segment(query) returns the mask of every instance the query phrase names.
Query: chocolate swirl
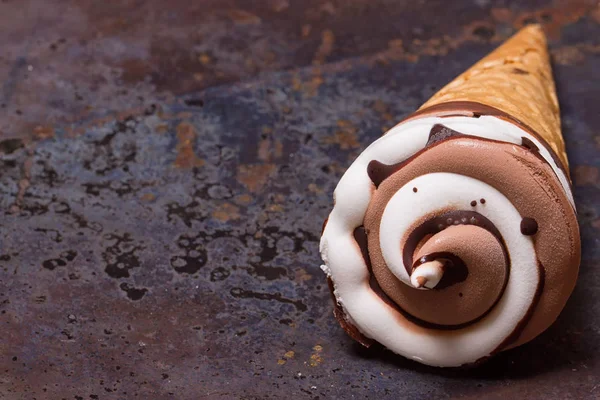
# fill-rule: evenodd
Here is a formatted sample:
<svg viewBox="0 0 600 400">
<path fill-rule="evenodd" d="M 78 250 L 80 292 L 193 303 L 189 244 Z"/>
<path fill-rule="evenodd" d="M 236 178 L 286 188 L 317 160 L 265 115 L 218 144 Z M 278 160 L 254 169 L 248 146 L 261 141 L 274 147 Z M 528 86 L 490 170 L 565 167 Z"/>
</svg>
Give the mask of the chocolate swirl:
<svg viewBox="0 0 600 400">
<path fill-rule="evenodd" d="M 326 266 L 322 266 L 333 282 L 336 301 L 343 312 L 345 326 L 350 325 L 365 337 L 378 341 L 395 352 L 424 363 L 439 366 L 456 366 L 475 362 L 499 351 L 527 342 L 543 331 L 556 319 L 573 289 L 580 259 L 579 233 L 568 177 L 541 139 L 517 123 L 496 114 L 450 114 L 446 108 L 440 117 L 422 112 L 418 116 L 398 125 L 363 152 L 342 178 L 335 192 L 336 203 L 323 234 L 320 250 Z"/>
</svg>

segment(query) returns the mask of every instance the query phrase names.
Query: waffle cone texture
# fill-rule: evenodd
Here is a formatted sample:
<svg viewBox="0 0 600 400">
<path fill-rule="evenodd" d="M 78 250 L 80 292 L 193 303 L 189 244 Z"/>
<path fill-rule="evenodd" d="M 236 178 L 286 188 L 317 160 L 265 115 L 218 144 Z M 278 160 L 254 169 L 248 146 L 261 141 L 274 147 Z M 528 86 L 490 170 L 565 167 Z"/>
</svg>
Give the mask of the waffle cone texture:
<svg viewBox="0 0 600 400">
<path fill-rule="evenodd" d="M 560 112 L 550 62 L 545 35 L 539 25 L 530 25 L 524 28 L 498 48 L 456 78 L 423 104 L 420 110 L 444 103 L 462 101 L 476 102 L 493 107 L 511 116 L 530 128 L 546 141 L 566 167 L 568 163 L 563 136 L 560 127 Z"/>
</svg>

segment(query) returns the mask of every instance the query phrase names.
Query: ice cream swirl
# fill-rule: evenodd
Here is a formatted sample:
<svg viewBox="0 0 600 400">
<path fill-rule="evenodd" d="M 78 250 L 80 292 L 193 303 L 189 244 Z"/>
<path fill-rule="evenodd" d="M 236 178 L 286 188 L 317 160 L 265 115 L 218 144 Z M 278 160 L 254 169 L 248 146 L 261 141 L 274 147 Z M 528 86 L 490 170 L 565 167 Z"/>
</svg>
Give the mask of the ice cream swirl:
<svg viewBox="0 0 600 400">
<path fill-rule="evenodd" d="M 497 352 L 529 341 L 551 325 L 564 306 L 575 284 L 580 256 L 579 234 L 571 190 L 565 168 L 546 143 L 527 127 L 493 109 L 462 103 L 422 111 L 395 127 L 365 150 L 343 176 L 334 193 L 335 205 L 323 232 L 320 251 L 326 264 L 322 267 L 331 279 L 342 325 L 364 343 L 376 340 L 395 352 L 426 364 L 441 366 L 456 366 L 473 363 Z"/>
</svg>

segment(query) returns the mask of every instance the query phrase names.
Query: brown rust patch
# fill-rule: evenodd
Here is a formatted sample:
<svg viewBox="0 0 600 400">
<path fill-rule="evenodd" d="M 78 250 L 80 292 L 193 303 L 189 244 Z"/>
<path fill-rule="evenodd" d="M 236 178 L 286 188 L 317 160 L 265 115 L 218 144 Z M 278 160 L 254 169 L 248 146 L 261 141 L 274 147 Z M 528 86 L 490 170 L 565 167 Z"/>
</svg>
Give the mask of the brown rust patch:
<svg viewBox="0 0 600 400">
<path fill-rule="evenodd" d="M 564 65 L 575 65 L 585 62 L 586 54 L 600 54 L 600 45 L 586 44 L 579 44 L 571 46 L 564 46 L 552 49 L 551 49 L 550 53 L 553 59 L 557 64 Z"/>
<path fill-rule="evenodd" d="M 304 38 L 308 37 L 311 32 L 312 28 L 313 27 L 309 24 L 306 24 L 301 27 L 301 36 Z"/>
<path fill-rule="evenodd" d="M 291 350 L 285 353 L 283 357 L 287 359 L 289 359 L 294 358 L 295 354 L 295 352 Z"/>
<path fill-rule="evenodd" d="M 314 97 L 317 93 L 319 88 L 324 82 L 322 76 L 321 71 L 319 67 L 315 67 L 312 71 L 309 80 L 303 80 L 299 74 L 293 74 L 292 79 L 292 89 L 300 92 L 309 97 Z"/>
<path fill-rule="evenodd" d="M 313 348 L 313 353 L 310 357 L 309 364 L 311 367 L 315 367 L 320 365 L 323 361 L 323 359 L 321 355 L 323 348 L 321 345 L 315 345 Z"/>
<path fill-rule="evenodd" d="M 51 138 L 55 136 L 55 132 L 53 128 L 48 126 L 43 126 L 39 125 L 34 128 L 34 137 L 41 140 Z"/>
<path fill-rule="evenodd" d="M 16 213 L 20 211 L 23 200 L 28 189 L 31 185 L 31 171 L 33 164 L 33 152 L 32 148 L 27 150 L 28 155 L 23 164 L 21 171 L 22 177 L 18 183 L 18 191 L 16 195 L 15 200 L 11 206 L 9 210 L 10 213 Z"/>
<path fill-rule="evenodd" d="M 314 277 L 303 268 L 298 268 L 298 269 L 294 271 L 294 278 L 296 282 L 305 282 L 310 280 Z"/>
<path fill-rule="evenodd" d="M 269 178 L 276 168 L 275 164 L 254 164 L 250 165 L 241 165 L 238 167 L 237 180 L 245 186 L 252 192 L 256 192 L 263 188 L 268 181 Z"/>
<path fill-rule="evenodd" d="M 185 122 L 181 122 L 177 127 L 177 138 L 178 142 L 176 148 L 177 155 L 174 164 L 177 168 L 186 168 L 199 167 L 204 165 L 204 160 L 198 158 L 194 151 L 194 143 L 196 136 L 196 132 L 193 126 L 189 123 Z"/>
<path fill-rule="evenodd" d="M 404 49 L 403 39 L 393 39 L 388 42 L 388 47 L 391 49 L 398 49 L 403 51 Z"/>
<path fill-rule="evenodd" d="M 460 35 L 453 37 L 446 35 L 424 39 L 416 38 L 408 43 L 398 40 L 391 40 L 388 44 L 388 49 L 380 52 L 373 56 L 372 61 L 382 64 L 388 64 L 389 60 L 404 60 L 410 62 L 417 62 L 422 55 L 442 56 L 468 42 L 479 41 L 501 42 L 509 37 L 512 32 L 497 32 L 495 24 L 485 20 L 481 20 L 465 25 Z M 495 8 L 490 11 L 492 20 L 499 23 L 512 25 L 514 29 L 519 29 L 529 23 L 537 22 L 543 25 L 545 31 L 551 39 L 558 39 L 562 28 L 598 10 L 583 0 L 576 0 L 568 2 L 557 2 L 552 6 L 534 11 L 518 14 L 507 8 Z"/>
<path fill-rule="evenodd" d="M 314 183 L 310 183 L 308 186 L 309 193 L 310 192 L 316 194 L 320 194 L 324 192 L 323 189 Z"/>
<path fill-rule="evenodd" d="M 155 132 L 159 134 L 163 134 L 167 132 L 168 130 L 168 126 L 165 124 L 160 124 L 155 127 Z"/>
<path fill-rule="evenodd" d="M 380 115 L 380 117 L 384 120 L 388 122 L 395 122 L 396 118 L 392 115 L 390 110 L 390 106 L 384 102 L 380 100 L 376 100 L 374 104 L 373 105 L 373 110 Z"/>
<path fill-rule="evenodd" d="M 224 203 L 220 205 L 212 212 L 212 216 L 216 219 L 222 222 L 227 222 L 231 220 L 235 220 L 240 218 L 239 208 L 231 203 Z"/>
<path fill-rule="evenodd" d="M 292 77 L 292 89 L 296 91 L 301 91 L 303 86 L 303 84 L 301 78 L 296 74 L 295 73 Z"/>
<path fill-rule="evenodd" d="M 463 32 L 456 37 L 445 35 L 426 39 L 416 38 L 409 42 L 405 42 L 401 39 L 394 39 L 389 41 L 387 49 L 378 53 L 373 57 L 373 61 L 386 66 L 390 60 L 397 61 L 405 61 L 413 63 L 418 62 L 421 56 L 443 56 L 467 42 L 478 41 L 483 39 L 495 41 L 503 39 L 496 34 L 492 25 L 481 22 L 475 22 L 464 27 Z"/>
<path fill-rule="evenodd" d="M 251 196 L 247 194 L 243 194 L 234 198 L 234 201 L 238 204 L 243 205 L 247 205 L 251 203 L 252 201 L 252 196 Z"/>
<path fill-rule="evenodd" d="M 315 55 L 313 60 L 313 64 L 317 65 L 321 65 L 325 62 L 327 57 L 332 53 L 335 40 L 335 36 L 331 30 L 324 30 L 321 35 L 321 43 Z"/>
<path fill-rule="evenodd" d="M 590 12 L 590 15 L 595 22 L 596 20 L 596 23 L 600 24 L 600 2 L 595 9 Z"/>
<path fill-rule="evenodd" d="M 212 62 L 213 61 L 211 56 L 205 53 L 202 53 L 198 55 L 198 60 L 201 64 L 206 66 L 207 65 L 211 64 Z"/>
<path fill-rule="evenodd" d="M 574 182 L 576 186 L 585 186 L 589 185 L 596 186 L 600 183 L 600 172 L 597 167 L 584 165 L 581 165 L 574 168 Z"/>
<path fill-rule="evenodd" d="M 490 12 L 490 14 L 494 20 L 498 21 L 499 22 L 507 23 L 511 22 L 512 18 L 513 18 L 511 9 L 505 8 L 492 8 Z"/>
<path fill-rule="evenodd" d="M 278 13 L 283 11 L 289 8 L 290 6 L 289 1 L 287 0 L 270 0 L 269 2 L 270 8 L 274 11 Z"/>
<path fill-rule="evenodd" d="M 326 137 L 323 139 L 323 143 L 328 144 L 337 144 L 341 149 L 345 150 L 357 148 L 361 145 L 360 144 L 357 138 L 357 128 L 350 121 L 344 120 L 338 120 L 337 125 L 339 129 L 331 136 Z"/>
<path fill-rule="evenodd" d="M 563 65 L 571 65 L 580 63 L 585 61 L 585 56 L 581 50 L 575 46 L 564 46 L 553 50 L 549 53 L 552 55 L 552 59 L 558 64 Z"/>
<path fill-rule="evenodd" d="M 268 162 L 273 159 L 277 159 L 281 157 L 283 153 L 283 146 L 282 142 L 278 139 L 273 139 L 271 135 L 274 129 L 266 126 L 262 128 L 262 134 L 261 139 L 258 144 L 257 156 L 261 161 Z"/>
<path fill-rule="evenodd" d="M 552 6 L 539 9 L 533 12 L 529 12 L 515 16 L 513 20 L 513 24 L 515 28 L 519 29 L 528 24 L 534 23 L 538 23 L 542 24 L 545 32 L 551 40 L 560 38 L 561 31 L 564 27 L 577 21 L 588 14 L 590 14 L 597 8 L 592 3 L 584 0 L 572 0 L 570 1 L 556 1 Z"/>
<path fill-rule="evenodd" d="M 227 11 L 228 16 L 234 23 L 243 25 L 248 24 L 261 24 L 261 18 L 256 15 L 244 10 L 240 9 L 232 9 Z"/>
<path fill-rule="evenodd" d="M 287 361 L 288 360 L 293 359 L 295 355 L 295 352 L 291 350 L 284 353 L 284 354 L 277 362 L 278 365 L 284 365 Z"/>
<path fill-rule="evenodd" d="M 258 147 L 258 158 L 262 161 L 269 161 L 271 153 L 270 151 L 271 145 L 271 140 L 269 139 L 264 139 L 259 142 Z"/>
<path fill-rule="evenodd" d="M 551 54 L 553 59 L 557 64 L 564 65 L 571 65 L 580 63 L 585 60 L 585 56 L 581 50 L 575 46 L 564 46 L 559 48 L 551 50 Z"/>
<path fill-rule="evenodd" d="M 316 68 L 310 80 L 304 85 L 307 94 L 312 97 L 312 96 L 316 96 L 317 92 L 324 81 L 322 76 L 321 75 L 321 71 L 317 69 Z"/>
<path fill-rule="evenodd" d="M 121 80 L 126 84 L 133 84 L 144 81 L 145 77 L 151 73 L 151 70 L 147 62 L 141 59 L 127 59 L 120 63 L 121 73 Z"/>
<path fill-rule="evenodd" d="M 282 212 L 284 211 L 284 207 L 280 204 L 272 204 L 267 207 L 267 211 L 272 212 Z"/>
<path fill-rule="evenodd" d="M 141 200 L 145 202 L 151 202 L 155 200 L 156 198 L 156 196 L 152 193 L 145 193 L 141 196 Z"/>
</svg>

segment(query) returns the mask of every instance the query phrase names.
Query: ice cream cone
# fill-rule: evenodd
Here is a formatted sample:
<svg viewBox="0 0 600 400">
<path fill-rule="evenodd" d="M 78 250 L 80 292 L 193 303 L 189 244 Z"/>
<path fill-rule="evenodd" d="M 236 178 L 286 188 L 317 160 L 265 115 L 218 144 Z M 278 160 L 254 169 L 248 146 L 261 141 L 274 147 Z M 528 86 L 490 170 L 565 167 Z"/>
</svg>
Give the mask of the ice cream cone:
<svg viewBox="0 0 600 400">
<path fill-rule="evenodd" d="M 455 366 L 476 363 L 500 351 L 526 343 L 548 328 L 557 318 L 575 286 L 581 252 L 575 205 L 568 176 L 567 158 L 560 128 L 559 109 L 543 32 L 537 24 L 525 28 L 434 95 L 423 106 L 364 150 L 342 177 L 334 193 L 334 207 L 324 227 L 320 249 L 335 304 L 335 316 L 349 335 L 367 346 L 374 340 L 395 352 L 427 365 Z"/>
</svg>

